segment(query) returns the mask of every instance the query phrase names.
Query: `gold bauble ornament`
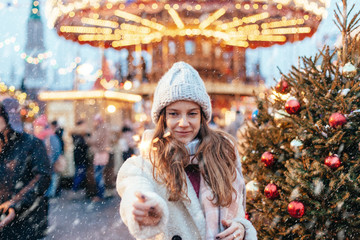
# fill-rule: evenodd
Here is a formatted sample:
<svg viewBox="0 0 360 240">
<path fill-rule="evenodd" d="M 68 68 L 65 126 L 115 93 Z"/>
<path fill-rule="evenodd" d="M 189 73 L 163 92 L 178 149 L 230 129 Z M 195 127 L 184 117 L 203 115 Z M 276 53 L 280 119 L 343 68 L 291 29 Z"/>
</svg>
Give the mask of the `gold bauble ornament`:
<svg viewBox="0 0 360 240">
<path fill-rule="evenodd" d="M 246 189 L 247 197 L 254 198 L 257 196 L 260 190 L 259 189 L 259 182 L 255 180 L 251 180 L 253 181 L 248 182 L 245 187 L 246 187 Z"/>
<path fill-rule="evenodd" d="M 344 76 L 348 78 L 352 78 L 356 76 L 357 75 L 357 71 L 356 67 L 349 62 L 345 64 L 342 70 L 343 77 Z"/>
<path fill-rule="evenodd" d="M 293 152 L 297 152 L 302 150 L 303 148 L 303 144 L 301 140 L 300 142 L 300 140 L 296 138 L 297 139 L 293 139 L 290 143 L 290 147 Z"/>
</svg>

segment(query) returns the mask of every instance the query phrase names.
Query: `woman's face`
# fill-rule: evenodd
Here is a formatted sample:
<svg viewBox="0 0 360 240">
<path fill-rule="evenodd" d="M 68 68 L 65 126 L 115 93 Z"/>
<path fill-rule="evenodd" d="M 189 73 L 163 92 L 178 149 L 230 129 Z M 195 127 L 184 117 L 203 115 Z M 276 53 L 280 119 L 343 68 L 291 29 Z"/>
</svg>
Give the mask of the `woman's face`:
<svg viewBox="0 0 360 240">
<path fill-rule="evenodd" d="M 200 107 L 197 103 L 188 101 L 178 101 L 171 104 L 166 107 L 166 123 L 167 127 L 174 138 L 183 143 L 186 144 L 193 140 L 197 135 L 200 129 L 201 119 L 201 111 Z"/>
</svg>

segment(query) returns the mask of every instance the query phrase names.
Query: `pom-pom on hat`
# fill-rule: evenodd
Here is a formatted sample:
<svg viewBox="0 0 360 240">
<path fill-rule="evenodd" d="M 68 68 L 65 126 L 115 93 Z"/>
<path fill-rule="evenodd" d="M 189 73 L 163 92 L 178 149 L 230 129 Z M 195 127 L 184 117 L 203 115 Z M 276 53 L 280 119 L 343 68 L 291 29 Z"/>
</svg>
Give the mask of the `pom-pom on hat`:
<svg viewBox="0 0 360 240">
<path fill-rule="evenodd" d="M 151 113 L 152 121 L 156 124 L 159 118 L 160 113 L 162 109 L 174 102 L 182 100 L 195 102 L 200 105 L 201 108 L 205 115 L 207 122 L 209 122 L 212 114 L 212 110 L 210 98 L 206 91 L 206 89 L 203 81 L 196 70 L 191 66 L 184 62 L 177 62 L 165 73 L 158 83 L 155 91 Z"/>
</svg>

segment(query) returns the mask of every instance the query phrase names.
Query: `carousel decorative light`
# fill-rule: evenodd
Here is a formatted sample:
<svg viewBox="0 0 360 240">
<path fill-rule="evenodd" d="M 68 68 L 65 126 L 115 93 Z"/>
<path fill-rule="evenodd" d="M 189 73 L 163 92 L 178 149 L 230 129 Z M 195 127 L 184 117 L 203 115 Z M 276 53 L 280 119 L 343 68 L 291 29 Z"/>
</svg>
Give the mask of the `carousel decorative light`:
<svg viewBox="0 0 360 240">
<path fill-rule="evenodd" d="M 233 46 L 247 48 L 267 47 L 276 44 L 282 44 L 289 42 L 299 41 L 314 34 L 322 18 L 327 16 L 326 9 L 329 5 L 330 0 L 255 0 L 251 1 L 239 0 L 184 1 L 164 0 L 159 1 L 139 0 L 135 1 L 119 0 L 109 0 L 105 1 L 95 0 L 48 0 L 46 10 L 48 21 L 48 27 L 56 29 L 59 35 L 82 44 L 88 44 L 99 47 L 120 49 L 141 44 L 148 44 L 160 42 L 164 37 L 174 38 L 179 37 L 191 38 L 197 36 L 211 39 L 215 42 L 220 42 L 225 46 Z"/>
<path fill-rule="evenodd" d="M 0 100 L 2 100 L 8 98 L 12 98 L 16 99 L 19 103 L 20 107 L 19 111 L 22 119 L 24 121 L 32 121 L 33 119 L 39 111 L 40 109 L 37 103 L 37 102 L 34 101 L 27 98 L 27 94 L 18 90 L 13 86 L 7 86 L 4 82 L 0 82 Z"/>
</svg>

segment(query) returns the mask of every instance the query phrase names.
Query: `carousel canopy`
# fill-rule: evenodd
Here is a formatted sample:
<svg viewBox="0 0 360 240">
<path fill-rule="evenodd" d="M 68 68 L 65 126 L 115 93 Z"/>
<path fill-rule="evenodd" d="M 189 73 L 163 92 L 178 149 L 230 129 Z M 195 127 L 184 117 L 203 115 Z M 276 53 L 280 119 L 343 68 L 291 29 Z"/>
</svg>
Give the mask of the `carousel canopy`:
<svg viewBox="0 0 360 240">
<path fill-rule="evenodd" d="M 275 44 L 282 44 L 289 42 L 299 41 L 314 34 L 322 18 L 326 16 L 326 9 L 329 4 L 330 0 L 184 0 L 162 0 L 158 1 L 148 0 L 60 0 L 48 0 L 46 7 L 49 28 L 55 28 L 58 34 L 69 40 L 98 47 L 119 49 L 161 42 L 164 37 L 172 38 L 183 37 L 190 39 L 198 37 L 206 38 L 224 46 L 234 46 L 246 48 L 268 47 Z"/>
</svg>

